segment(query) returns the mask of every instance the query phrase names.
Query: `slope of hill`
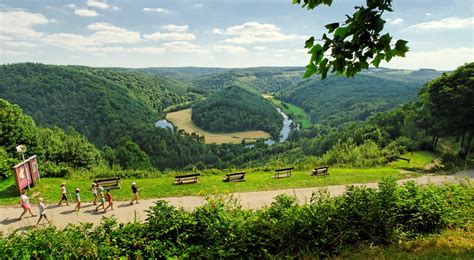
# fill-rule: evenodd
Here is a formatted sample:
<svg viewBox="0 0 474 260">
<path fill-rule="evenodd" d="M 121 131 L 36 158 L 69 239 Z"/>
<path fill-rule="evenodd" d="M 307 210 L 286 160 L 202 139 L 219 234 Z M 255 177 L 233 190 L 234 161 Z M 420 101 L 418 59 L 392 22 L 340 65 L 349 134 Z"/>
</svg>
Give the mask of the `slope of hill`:
<svg viewBox="0 0 474 260">
<path fill-rule="evenodd" d="M 353 121 L 362 121 L 377 112 L 386 111 L 403 103 L 416 99 L 417 94 L 425 82 L 426 78 L 434 77 L 431 75 L 412 75 L 412 71 L 404 74 L 399 71 L 389 70 L 375 71 L 373 70 L 350 79 L 343 77 L 329 77 L 323 81 L 314 79 L 300 82 L 296 87 L 279 92 L 277 97 L 287 102 L 295 104 L 302 107 L 310 115 L 313 122 L 324 123 L 334 126 Z"/>
<path fill-rule="evenodd" d="M 275 109 L 269 101 L 258 95 L 237 86 L 231 86 L 215 93 L 205 100 L 197 102 L 193 107 L 192 118 L 196 125 L 205 130 L 213 132 L 231 132 L 253 130 L 262 130 L 270 133 L 273 137 L 277 137 L 282 125 L 282 117 Z"/>
</svg>

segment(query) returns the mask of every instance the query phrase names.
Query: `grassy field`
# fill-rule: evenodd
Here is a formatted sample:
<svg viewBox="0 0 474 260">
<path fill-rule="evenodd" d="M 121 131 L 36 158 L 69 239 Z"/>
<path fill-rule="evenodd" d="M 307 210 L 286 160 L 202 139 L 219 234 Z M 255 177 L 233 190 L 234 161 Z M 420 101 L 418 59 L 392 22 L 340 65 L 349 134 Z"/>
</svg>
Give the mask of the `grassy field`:
<svg viewBox="0 0 474 260">
<path fill-rule="evenodd" d="M 283 110 L 284 113 L 294 118 L 296 118 L 296 122 L 300 124 L 302 128 L 306 128 L 311 127 L 312 123 L 309 117 L 301 107 L 289 103 L 285 103 L 279 100 L 267 95 L 266 98 L 270 97 L 271 101 L 278 107 Z"/>
<path fill-rule="evenodd" d="M 378 246 L 364 246 L 336 257 L 333 259 L 474 259 L 474 227 L 472 225 L 465 229 L 445 230 L 440 234 L 426 235 L 412 241 L 401 241 L 397 244 L 386 247 Z"/>
<path fill-rule="evenodd" d="M 309 171 L 296 171 L 290 178 L 272 179 L 273 172 L 248 172 L 245 182 L 231 183 L 222 182 L 223 174 L 207 174 L 203 171 L 203 175 L 199 179 L 199 183 L 186 185 L 173 185 L 174 178 L 173 175 L 163 175 L 157 178 L 141 179 L 122 179 L 121 184 L 123 188 L 113 191 L 114 198 L 118 200 L 126 200 L 130 199 L 131 195 L 130 187 L 132 182 L 136 180 L 138 186 L 143 189 L 140 193 L 141 198 L 156 198 L 174 196 L 199 195 L 222 194 L 237 192 L 271 190 L 346 184 L 375 182 L 380 181 L 383 177 L 387 177 L 391 176 L 400 179 L 418 176 L 417 174 L 401 173 L 399 169 L 387 167 L 360 169 L 330 168 L 330 175 L 315 177 L 309 175 Z M 33 188 L 29 193 L 32 198 L 32 202 L 36 203 L 36 198 L 43 197 L 50 203 L 54 203 L 60 199 L 60 184 L 65 181 L 68 194 L 73 195 L 73 190 L 78 186 L 81 190 L 81 198 L 85 201 L 89 201 L 93 198 L 89 189 L 92 182 L 90 179 L 75 179 L 43 178 L 40 184 Z M 0 181 L 0 205 L 6 205 L 18 203 L 18 196 L 13 179 L 9 179 Z"/>
<path fill-rule="evenodd" d="M 165 116 L 167 120 L 173 123 L 173 125 L 183 130 L 188 133 L 192 133 L 194 132 L 199 135 L 204 136 L 206 143 L 214 143 L 218 144 L 229 143 L 241 143 L 244 138 L 248 142 L 252 142 L 260 138 L 267 139 L 271 137 L 270 134 L 263 131 L 248 131 L 228 133 L 211 133 L 204 130 L 198 127 L 193 123 L 191 118 L 192 114 L 192 109 L 191 108 L 169 113 Z"/>
</svg>

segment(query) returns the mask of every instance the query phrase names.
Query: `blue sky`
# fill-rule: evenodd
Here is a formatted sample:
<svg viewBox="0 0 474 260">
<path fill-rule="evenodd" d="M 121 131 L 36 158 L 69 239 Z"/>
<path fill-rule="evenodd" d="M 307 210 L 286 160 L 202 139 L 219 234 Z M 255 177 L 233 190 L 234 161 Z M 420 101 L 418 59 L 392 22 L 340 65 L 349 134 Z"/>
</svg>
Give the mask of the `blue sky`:
<svg viewBox="0 0 474 260">
<path fill-rule="evenodd" d="M 354 5 L 361 4 L 365 1 L 336 0 L 332 7 L 323 7 L 310 11 L 291 4 L 291 0 L 117 0 L 2 0 L 0 6 L 0 63 L 27 62 L 38 62 L 52 64 L 75 64 L 95 66 L 146 67 L 171 66 L 228 67 L 277 66 L 305 66 L 310 58 L 303 48 L 305 39 L 312 35 L 321 36 L 325 24 L 343 20 L 345 14 L 352 14 Z M 388 21 L 385 29 L 395 37 L 409 40 L 410 52 L 404 60 L 400 58 L 382 66 L 407 69 L 430 68 L 451 70 L 465 63 L 474 61 L 474 0 L 422 0 L 416 1 L 394 0 L 393 12 L 383 15 Z"/>
</svg>

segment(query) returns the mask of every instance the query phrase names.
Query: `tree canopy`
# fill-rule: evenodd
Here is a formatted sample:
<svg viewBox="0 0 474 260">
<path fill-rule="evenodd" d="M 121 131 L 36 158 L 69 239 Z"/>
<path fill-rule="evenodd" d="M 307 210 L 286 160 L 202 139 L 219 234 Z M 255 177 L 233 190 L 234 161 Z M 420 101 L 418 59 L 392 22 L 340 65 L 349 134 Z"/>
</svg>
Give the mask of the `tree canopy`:
<svg viewBox="0 0 474 260">
<path fill-rule="evenodd" d="M 329 71 L 339 74 L 344 74 L 349 77 L 353 76 L 358 72 L 369 67 L 369 63 L 377 68 L 382 60 L 389 62 L 392 58 L 398 56 L 403 58 L 408 50 L 407 41 L 403 40 L 398 40 L 392 45 L 392 36 L 388 33 L 382 34 L 386 21 L 381 17 L 385 12 L 392 12 L 392 0 L 367 0 L 365 6 L 355 6 L 355 12 L 351 15 L 346 15 L 347 19 L 343 23 L 337 22 L 325 25 L 327 32 L 322 35 L 320 39 L 316 39 L 314 36 L 309 38 L 305 43 L 305 47 L 311 55 L 309 63 L 306 67 L 305 78 L 317 74 L 321 75 L 322 79 L 326 78 Z M 311 10 L 322 5 L 332 6 L 333 0 L 293 0 L 293 4 L 302 4 L 302 7 Z"/>
</svg>

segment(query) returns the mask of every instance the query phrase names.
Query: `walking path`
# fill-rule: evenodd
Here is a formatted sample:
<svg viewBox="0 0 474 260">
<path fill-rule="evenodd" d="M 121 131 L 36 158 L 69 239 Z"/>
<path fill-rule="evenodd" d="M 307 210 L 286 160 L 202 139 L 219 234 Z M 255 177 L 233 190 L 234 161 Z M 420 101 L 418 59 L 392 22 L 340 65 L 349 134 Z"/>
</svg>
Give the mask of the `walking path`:
<svg viewBox="0 0 474 260">
<path fill-rule="evenodd" d="M 155 201 L 160 200 L 168 201 L 173 206 L 191 210 L 204 204 L 204 198 L 197 196 L 184 196 L 182 197 L 172 197 L 155 199 L 141 200 L 139 204 L 130 205 L 129 201 L 114 201 L 114 211 L 107 211 L 107 213 L 97 212 L 92 204 L 83 202 L 82 210 L 79 212 L 74 211 L 75 204 L 70 204 L 70 206 L 49 206 L 46 211 L 48 218 L 52 219 L 52 223 L 61 229 L 70 223 L 90 222 L 96 224 L 100 222 L 103 216 L 115 216 L 121 222 L 145 221 L 146 217 L 146 211 L 149 207 L 153 206 Z M 331 196 L 338 196 L 344 193 L 346 185 L 335 185 L 331 186 L 310 188 L 301 188 L 267 191 L 250 192 L 240 193 L 234 193 L 233 196 L 239 200 L 243 208 L 250 209 L 255 209 L 264 207 L 270 205 L 274 197 L 281 194 L 294 195 L 301 204 L 305 203 L 309 201 L 313 193 L 319 190 L 327 190 Z M 0 231 L 6 233 L 10 233 L 16 230 L 27 230 L 33 228 L 39 217 L 32 217 L 28 214 L 20 221 L 17 220 L 22 211 L 21 206 L 17 206 L 5 207 L 0 208 Z M 424 176 L 416 178 L 406 179 L 398 181 L 399 184 L 412 180 L 419 184 L 433 183 L 439 185 L 439 184 L 455 182 L 466 176 L 474 179 L 474 170 L 469 170 L 450 176 Z M 373 188 L 377 188 L 377 183 L 367 183 L 365 184 L 353 184 L 356 186 L 364 186 Z M 32 205 L 34 214 L 38 213 L 37 205 Z"/>
</svg>

